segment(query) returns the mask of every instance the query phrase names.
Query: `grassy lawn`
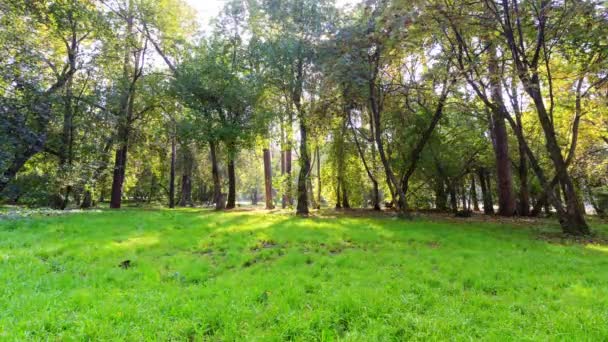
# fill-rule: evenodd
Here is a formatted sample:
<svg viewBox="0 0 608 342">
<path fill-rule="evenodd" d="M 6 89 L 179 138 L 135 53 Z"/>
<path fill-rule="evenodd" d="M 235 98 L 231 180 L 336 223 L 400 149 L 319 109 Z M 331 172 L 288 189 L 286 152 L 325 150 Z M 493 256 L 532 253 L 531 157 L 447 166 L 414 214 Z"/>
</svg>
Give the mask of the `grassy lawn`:
<svg viewBox="0 0 608 342">
<path fill-rule="evenodd" d="M 421 218 L 408 222 L 389 217 L 327 217 L 302 219 L 287 215 L 243 212 L 222 213 L 200 210 L 123 210 L 5 220 L 0 220 L 0 339 L 135 340 L 408 340 L 571 340 L 604 341 L 608 339 L 608 246 L 549 243 L 537 238 L 539 229 L 552 229 L 544 226 L 529 227 L 470 221 L 433 221 Z M 131 268 L 118 267 L 123 260 L 131 260 Z M 605 224 L 594 228 L 608 231 Z"/>
</svg>

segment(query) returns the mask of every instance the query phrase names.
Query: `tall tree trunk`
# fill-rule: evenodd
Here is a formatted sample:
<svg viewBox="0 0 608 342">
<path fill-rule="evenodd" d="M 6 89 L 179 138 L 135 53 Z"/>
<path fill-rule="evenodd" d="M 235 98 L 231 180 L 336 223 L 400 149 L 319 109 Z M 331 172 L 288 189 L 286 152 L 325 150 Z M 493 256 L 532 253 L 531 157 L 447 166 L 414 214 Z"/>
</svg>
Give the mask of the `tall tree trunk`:
<svg viewBox="0 0 608 342">
<path fill-rule="evenodd" d="M 530 62 L 521 56 L 519 49 L 518 40 L 524 38 L 517 38 L 510 14 L 514 15 L 517 23 L 521 23 L 519 11 L 512 12 L 508 0 L 503 0 L 502 4 L 503 10 L 509 15 L 505 17 L 496 17 L 504 27 L 504 36 L 507 44 L 513 56 L 513 63 L 516 68 L 519 78 L 523 85 L 524 89 L 532 99 L 544 134 L 546 148 L 555 169 L 557 179 L 564 187 L 567 199 L 565 211 L 558 199 L 549 193 L 548 195 L 555 204 L 563 232 L 575 235 L 588 235 L 590 231 L 582 212 L 580 200 L 568 171 L 567 163 L 562 154 L 558 143 L 554 126 L 552 121 L 553 103 L 553 94 L 551 90 L 551 83 L 549 83 L 549 96 L 551 101 L 550 114 L 544 103 L 541 82 L 538 72 L 538 62 L 542 54 L 537 53 Z M 543 9 L 539 13 L 536 37 L 536 51 L 540 52 L 546 43 L 545 28 L 547 24 L 547 12 Z M 545 191 L 551 192 L 553 187 L 544 179 L 540 179 Z M 530 150 L 526 148 L 530 162 L 533 163 L 533 156 Z M 549 55 L 543 54 L 548 69 L 549 67 Z M 539 166 L 533 164 L 533 168 Z M 518 25 L 517 30 L 521 30 Z M 551 76 L 548 81 L 551 82 Z"/>
<path fill-rule="evenodd" d="M 125 44 L 123 74 L 124 87 L 120 107 L 120 115 L 118 126 L 118 131 L 119 147 L 116 153 L 111 195 L 110 208 L 119 209 L 121 206 L 123 185 L 125 177 L 128 150 L 134 105 L 135 89 L 135 84 L 138 78 L 139 58 L 142 51 L 138 51 L 134 57 L 135 63 L 132 67 L 131 59 L 132 57 L 131 38 L 133 34 L 133 23 L 134 19 L 133 12 L 133 0 L 129 0 L 128 7 L 127 20 L 127 37 Z"/>
<path fill-rule="evenodd" d="M 281 157 L 280 164 L 281 172 L 281 176 L 283 180 L 283 185 L 285 185 L 286 163 L 286 142 L 284 125 L 284 121 L 281 117 L 280 127 L 281 143 L 281 149 L 280 153 Z M 284 210 L 287 206 L 287 194 L 284 189 L 281 200 L 281 206 Z"/>
<path fill-rule="evenodd" d="M 349 120 L 349 123 L 352 129 L 354 139 L 356 147 L 369 179 L 372 183 L 372 195 L 373 209 L 377 211 L 381 210 L 380 206 L 379 187 L 378 182 L 374 176 L 375 168 L 373 164 L 374 170 L 371 169 L 366 160 L 364 151 L 362 148 L 357 135 L 357 131 L 354 126 L 351 118 L 351 114 L 349 109 L 347 107 L 347 116 Z M 372 144 L 372 162 L 375 164 L 375 155 L 374 144 Z M 373 128 L 372 117 L 370 114 L 370 130 L 372 133 L 373 138 Z"/>
<path fill-rule="evenodd" d="M 288 148 L 285 152 L 285 160 L 286 186 L 286 190 L 285 199 L 287 206 L 291 207 L 293 205 L 292 190 L 292 183 L 293 185 L 292 176 L 292 145 L 288 143 Z"/>
<path fill-rule="evenodd" d="M 556 171 L 557 178 L 562 185 L 566 196 L 566 213 L 559 219 L 564 232 L 575 235 L 588 235 L 590 231 L 583 214 L 581 210 L 581 206 L 578 195 L 568 171 L 566 163 L 561 153 L 561 150 L 558 144 L 553 126 L 543 102 L 541 92 L 528 86 L 528 92 L 533 99 L 536 106 L 538 115 L 545 134 L 546 142 L 546 146 Z M 536 82 L 539 87 L 541 82 Z"/>
<path fill-rule="evenodd" d="M 271 210 L 269 209 L 274 209 L 274 205 L 272 197 L 272 176 L 271 157 L 269 148 L 264 148 L 263 151 L 264 168 L 265 190 L 265 199 L 266 209 Z"/>
<path fill-rule="evenodd" d="M 517 210 L 519 215 L 524 216 L 530 215 L 530 197 L 528 185 L 528 169 L 526 153 L 523 138 L 523 132 L 521 131 L 523 127 L 521 119 L 522 115 L 520 108 L 519 97 L 517 88 L 517 84 L 515 80 L 517 76 L 515 72 L 511 81 L 511 90 L 509 94 L 514 111 L 517 125 L 516 129 L 521 133 L 516 135 L 518 143 L 519 161 L 518 169 L 519 183 L 519 194 L 518 192 L 519 202 Z"/>
<path fill-rule="evenodd" d="M 321 209 L 321 169 L 320 150 L 318 145 L 316 148 L 317 174 L 317 205 L 316 209 L 319 210 Z"/>
<path fill-rule="evenodd" d="M 171 161 L 170 168 L 169 191 L 169 208 L 175 208 L 175 177 L 176 155 L 176 141 L 175 136 L 172 136 L 171 141 Z"/>
<path fill-rule="evenodd" d="M 115 163 L 113 173 L 113 179 L 111 193 L 110 208 L 117 209 L 121 208 L 122 198 L 122 189 L 125 175 L 125 171 L 127 155 L 127 145 L 123 142 L 119 148 L 116 152 L 115 159 Z"/>
<path fill-rule="evenodd" d="M 216 153 L 217 153 L 216 149 L 217 149 L 216 143 L 213 141 L 209 141 L 210 148 L 210 152 L 212 168 L 213 188 L 213 198 L 215 205 L 215 210 L 221 210 L 225 208 L 225 205 L 221 190 L 221 183 L 220 178 L 218 161 Z"/>
<path fill-rule="evenodd" d="M 226 209 L 234 209 L 236 206 L 236 184 L 235 165 L 234 160 L 232 157 L 228 162 L 228 179 L 229 185 L 228 196 L 227 200 Z"/>
<path fill-rule="evenodd" d="M 390 165 L 388 158 L 384 150 L 384 146 L 382 141 L 380 111 L 376 92 L 375 77 L 370 79 L 369 86 L 370 92 L 369 99 L 371 110 L 373 114 L 374 130 L 374 138 L 379 155 L 384 168 L 388 184 L 391 192 L 396 191 L 398 194 L 398 199 L 396 204 L 401 215 L 408 217 L 407 208 L 407 204 L 405 200 L 405 194 L 403 190 L 399 185 Z"/>
<path fill-rule="evenodd" d="M 341 200 L 341 191 L 340 186 L 341 188 L 341 183 L 339 179 L 337 180 L 336 191 L 336 202 L 335 209 L 341 209 L 342 207 Z"/>
<path fill-rule="evenodd" d="M 73 135 L 74 131 L 73 124 L 74 111 L 73 98 L 73 74 L 67 81 L 65 87 L 64 110 L 61 143 L 61 148 L 59 152 L 60 156 L 60 174 L 65 177 L 69 176 L 70 170 L 72 166 L 73 154 Z M 61 195 L 62 201 L 60 208 L 62 210 L 66 209 L 69 203 L 69 197 L 72 189 L 71 185 L 67 185 L 63 191 L 63 195 Z M 75 51 L 69 50 L 73 53 L 69 53 L 69 61 L 71 68 L 76 68 L 76 59 Z M 73 36 L 73 41 L 71 46 L 75 48 L 76 42 L 74 41 L 77 37 Z"/>
<path fill-rule="evenodd" d="M 310 161 L 307 149 L 307 131 L 304 120 L 303 115 L 300 115 L 300 157 L 299 161 L 300 163 L 300 172 L 298 178 L 298 182 L 297 193 L 298 197 L 297 202 L 297 209 L 296 213 L 299 215 L 309 215 L 307 187 L 307 178 L 309 177 L 310 169 Z"/>
<path fill-rule="evenodd" d="M 496 55 L 496 48 L 493 43 L 490 43 L 489 52 L 488 70 L 490 75 L 491 97 L 493 102 L 500 110 L 491 111 L 491 125 L 494 151 L 496 160 L 497 178 L 498 202 L 499 205 L 498 214 L 502 216 L 512 216 L 515 212 L 515 199 L 513 193 L 511 161 L 509 157 L 508 140 L 508 135 L 505 122 L 505 115 L 509 115 L 504 104 L 501 78 L 501 74 Z"/>
</svg>

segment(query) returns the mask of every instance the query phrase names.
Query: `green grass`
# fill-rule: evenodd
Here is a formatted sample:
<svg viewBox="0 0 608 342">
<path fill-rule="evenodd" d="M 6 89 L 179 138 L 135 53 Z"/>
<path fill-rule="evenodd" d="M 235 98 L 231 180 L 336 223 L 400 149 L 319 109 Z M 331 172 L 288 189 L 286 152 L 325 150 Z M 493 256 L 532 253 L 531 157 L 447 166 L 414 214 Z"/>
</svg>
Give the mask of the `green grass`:
<svg viewBox="0 0 608 342">
<path fill-rule="evenodd" d="M 0 221 L 0 340 L 261 340 L 470 340 L 561 340 L 604 341 L 608 339 L 608 246 L 571 244 L 562 246 L 537 239 L 537 230 L 503 224 L 466 222 L 404 221 L 388 217 L 380 218 L 331 217 L 302 219 L 286 215 L 254 213 L 218 213 L 194 210 L 123 210 L 75 214 L 53 217 L 33 217 Z M 126 258 L 133 263 L 127 270 L 117 266 Z"/>
</svg>

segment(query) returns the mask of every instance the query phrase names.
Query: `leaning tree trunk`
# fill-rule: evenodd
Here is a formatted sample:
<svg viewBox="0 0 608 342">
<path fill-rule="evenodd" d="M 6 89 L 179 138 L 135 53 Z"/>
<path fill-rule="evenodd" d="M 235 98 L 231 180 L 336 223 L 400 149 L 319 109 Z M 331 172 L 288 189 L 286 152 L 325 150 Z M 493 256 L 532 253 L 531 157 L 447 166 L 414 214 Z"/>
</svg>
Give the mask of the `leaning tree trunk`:
<svg viewBox="0 0 608 342">
<path fill-rule="evenodd" d="M 265 188 L 265 199 L 266 209 L 274 209 L 274 206 L 272 196 L 272 179 L 271 158 L 270 151 L 268 148 L 264 148 L 263 151 L 264 170 Z"/>
<path fill-rule="evenodd" d="M 564 188 L 564 193 L 566 197 L 566 213 L 560 217 L 560 223 L 564 232 L 569 234 L 578 235 L 586 235 L 590 233 L 589 228 L 582 213 L 578 195 L 571 178 L 567 169 L 567 165 L 561 153 L 561 150 L 558 144 L 553 126 L 543 102 L 542 95 L 539 91 L 528 86 L 528 92 L 533 99 L 537 109 L 537 113 L 544 131 L 545 132 L 546 146 L 556 171 L 557 178 Z"/>
<path fill-rule="evenodd" d="M 369 100 L 371 109 L 373 114 L 374 130 L 374 140 L 382 163 L 384 168 L 389 188 L 391 192 L 395 191 L 398 193 L 397 206 L 400 214 L 406 217 L 410 217 L 407 213 L 407 204 L 405 198 L 405 194 L 403 190 L 399 185 L 393 172 L 387 156 L 384 149 L 384 145 L 382 139 L 380 120 L 380 109 L 377 102 L 376 87 L 373 81 L 371 79 L 369 84 L 370 92 Z"/>
</svg>

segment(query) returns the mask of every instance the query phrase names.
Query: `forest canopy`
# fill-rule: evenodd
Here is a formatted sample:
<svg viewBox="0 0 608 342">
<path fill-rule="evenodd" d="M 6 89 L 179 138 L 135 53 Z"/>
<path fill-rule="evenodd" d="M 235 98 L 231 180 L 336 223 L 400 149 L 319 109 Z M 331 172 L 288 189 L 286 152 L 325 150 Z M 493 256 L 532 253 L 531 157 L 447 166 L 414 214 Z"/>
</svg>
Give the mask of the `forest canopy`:
<svg viewBox="0 0 608 342">
<path fill-rule="evenodd" d="M 202 34 L 194 10 L 181 0 L 88 0 L 12 1 L 0 2 L 0 200 L 7 204 L 63 209 L 152 204 L 166 206 L 212 206 L 221 211 L 262 201 L 266 209 L 291 208 L 300 216 L 325 207 L 393 210 L 406 219 L 416 210 L 438 210 L 465 216 L 476 210 L 489 215 L 518 216 L 552 215 L 568 235 L 590 234 L 586 214 L 606 215 L 608 208 L 608 7 L 597 0 L 512 0 L 446 1 L 366 0 L 342 7 L 329 0 L 228 0 L 207 34 Z"/>
</svg>

